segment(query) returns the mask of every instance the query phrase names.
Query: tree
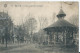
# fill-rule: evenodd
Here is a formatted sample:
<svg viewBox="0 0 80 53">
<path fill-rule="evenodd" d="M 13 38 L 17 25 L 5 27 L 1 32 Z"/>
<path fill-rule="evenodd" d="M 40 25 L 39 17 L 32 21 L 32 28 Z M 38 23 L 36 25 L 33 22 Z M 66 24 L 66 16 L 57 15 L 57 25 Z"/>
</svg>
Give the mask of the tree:
<svg viewBox="0 0 80 53">
<path fill-rule="evenodd" d="M 39 17 L 40 29 L 44 28 L 48 25 L 48 21 L 47 17 L 45 17 L 41 16 L 43 17 Z"/>
<path fill-rule="evenodd" d="M 73 15 L 69 18 L 69 22 L 77 26 L 79 26 L 79 15 Z"/>
<path fill-rule="evenodd" d="M 44 16 L 40 17 L 39 17 L 40 29 L 41 30 L 47 26 L 48 26 L 48 21 L 47 17 L 42 17 Z M 39 32 L 39 35 L 38 40 L 40 44 L 42 38 L 40 37 L 43 37 L 41 32 L 40 34 Z"/>
<path fill-rule="evenodd" d="M 0 23 L 1 27 L 0 25 L 1 29 L 0 31 L 2 31 L 1 34 L 2 32 L 1 38 L 2 36 L 1 40 L 4 45 L 4 42 L 6 42 L 6 48 L 7 46 L 8 41 L 12 40 L 11 39 L 12 34 L 12 30 L 13 22 L 11 18 L 8 14 L 8 11 L 7 13 L 3 12 L 0 12 Z"/>
<path fill-rule="evenodd" d="M 57 14 L 53 13 L 51 21 L 52 21 L 52 23 L 56 21 L 56 15 Z"/>
<path fill-rule="evenodd" d="M 33 39 L 32 41 L 33 37 L 33 34 L 36 30 L 37 26 L 37 22 L 36 19 L 31 16 L 27 16 L 30 18 L 27 20 L 26 19 L 25 25 L 27 33 L 30 35 L 30 42 L 33 42 Z"/>
</svg>

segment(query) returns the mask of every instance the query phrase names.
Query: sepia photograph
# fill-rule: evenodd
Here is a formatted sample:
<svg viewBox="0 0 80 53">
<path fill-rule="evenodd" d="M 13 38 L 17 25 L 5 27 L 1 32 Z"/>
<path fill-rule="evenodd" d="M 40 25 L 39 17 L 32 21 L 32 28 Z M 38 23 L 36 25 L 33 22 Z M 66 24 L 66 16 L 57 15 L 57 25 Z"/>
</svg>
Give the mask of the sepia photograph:
<svg viewBox="0 0 80 53">
<path fill-rule="evenodd" d="M 1 1 L 0 4 L 0 53 L 79 53 L 79 2 L 77 1 L 55 1 L 57 2 L 53 1 L 24 1 L 26 2 L 20 1 Z"/>
</svg>

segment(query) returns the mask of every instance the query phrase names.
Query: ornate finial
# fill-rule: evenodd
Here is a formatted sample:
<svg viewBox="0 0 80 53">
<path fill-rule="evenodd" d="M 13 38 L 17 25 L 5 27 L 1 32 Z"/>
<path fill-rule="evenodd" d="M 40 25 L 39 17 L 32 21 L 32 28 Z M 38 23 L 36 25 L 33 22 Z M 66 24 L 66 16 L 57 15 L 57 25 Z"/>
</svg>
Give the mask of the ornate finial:
<svg viewBox="0 0 80 53">
<path fill-rule="evenodd" d="M 61 3 L 61 8 L 57 16 L 59 18 L 64 18 L 66 15 L 62 9 L 62 1 Z"/>
<path fill-rule="evenodd" d="M 61 10 L 62 8 L 62 1 L 61 3 Z"/>
</svg>

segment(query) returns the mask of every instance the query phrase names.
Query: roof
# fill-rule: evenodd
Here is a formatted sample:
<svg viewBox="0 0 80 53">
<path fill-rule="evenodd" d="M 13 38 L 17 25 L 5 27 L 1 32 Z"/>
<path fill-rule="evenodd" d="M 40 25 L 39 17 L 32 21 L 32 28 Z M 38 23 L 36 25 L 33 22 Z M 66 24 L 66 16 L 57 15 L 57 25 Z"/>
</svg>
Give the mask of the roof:
<svg viewBox="0 0 80 53">
<path fill-rule="evenodd" d="M 73 31 L 77 32 L 78 28 L 74 25 L 63 19 L 60 19 L 58 20 L 53 24 L 49 26 L 48 27 L 43 29 L 43 30 L 48 31 L 55 31 L 56 32 L 57 31 L 62 32 L 60 31 L 70 30 L 68 31 Z"/>
<path fill-rule="evenodd" d="M 59 19 L 54 23 L 46 28 L 43 29 L 46 31 L 50 31 L 48 32 L 53 31 L 58 31 L 56 32 L 60 31 L 59 32 L 67 30 L 65 31 L 75 31 L 76 32 L 77 31 L 77 27 L 74 25 L 65 20 L 64 19 L 64 18 L 66 15 L 61 8 L 57 16 Z"/>
<path fill-rule="evenodd" d="M 57 16 L 59 18 L 66 16 L 66 15 L 62 9 L 61 8 Z"/>
<path fill-rule="evenodd" d="M 76 27 L 76 26 L 63 19 L 58 19 L 55 23 L 49 26 L 48 28 L 53 27 Z"/>
</svg>

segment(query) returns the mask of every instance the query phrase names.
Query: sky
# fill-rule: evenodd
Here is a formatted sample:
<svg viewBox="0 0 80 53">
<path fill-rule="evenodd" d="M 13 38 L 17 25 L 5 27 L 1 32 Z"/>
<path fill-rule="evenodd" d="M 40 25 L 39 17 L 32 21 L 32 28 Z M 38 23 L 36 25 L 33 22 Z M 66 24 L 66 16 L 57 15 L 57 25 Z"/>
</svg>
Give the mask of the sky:
<svg viewBox="0 0 80 53">
<path fill-rule="evenodd" d="M 38 27 L 39 25 L 39 21 L 37 20 L 41 17 L 46 17 L 48 19 L 49 23 L 47 26 L 51 25 L 52 24 L 51 20 L 53 19 L 53 22 L 58 19 L 57 18 L 56 15 L 54 19 L 53 14 L 57 15 L 61 7 L 61 5 L 63 10 L 66 14 L 65 20 L 69 20 L 69 18 L 73 15 L 78 15 L 79 13 L 79 5 L 78 7 L 79 3 L 77 2 L 21 2 L 17 1 L 19 2 L 0 2 L 0 11 L 3 12 L 1 11 L 8 12 L 9 15 L 13 21 L 14 25 L 20 25 L 26 21 L 27 18 L 28 20 L 28 15 L 31 14 L 31 16 L 35 18 L 38 22 Z M 7 4 L 7 7 L 4 7 L 5 4 Z"/>
</svg>

